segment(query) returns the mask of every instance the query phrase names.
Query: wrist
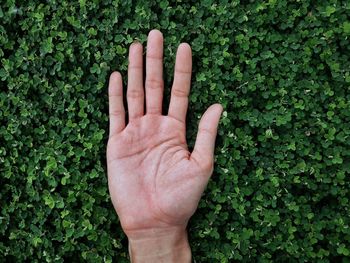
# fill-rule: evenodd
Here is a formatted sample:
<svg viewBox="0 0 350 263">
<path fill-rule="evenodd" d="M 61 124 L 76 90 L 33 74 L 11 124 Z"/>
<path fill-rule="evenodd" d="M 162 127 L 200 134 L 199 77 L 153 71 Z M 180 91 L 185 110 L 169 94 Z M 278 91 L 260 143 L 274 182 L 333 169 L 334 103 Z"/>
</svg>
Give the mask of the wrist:
<svg viewBox="0 0 350 263">
<path fill-rule="evenodd" d="M 184 263 L 191 262 L 191 252 L 187 234 L 186 227 L 172 227 L 170 228 L 155 228 L 144 230 L 140 230 L 129 232 L 127 234 L 129 242 L 129 249 L 130 259 L 132 263 L 165 262 L 182 262 Z"/>
</svg>

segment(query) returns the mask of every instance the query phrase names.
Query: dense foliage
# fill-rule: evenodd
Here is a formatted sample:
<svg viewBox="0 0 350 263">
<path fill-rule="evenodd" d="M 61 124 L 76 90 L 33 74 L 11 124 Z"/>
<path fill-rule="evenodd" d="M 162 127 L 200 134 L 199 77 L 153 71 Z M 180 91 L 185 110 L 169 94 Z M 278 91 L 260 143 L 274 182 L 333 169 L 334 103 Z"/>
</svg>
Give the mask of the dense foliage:
<svg viewBox="0 0 350 263">
<path fill-rule="evenodd" d="M 210 103 L 221 102 L 225 108 L 217 141 L 215 172 L 188 229 L 195 262 L 270 262 L 350 262 L 350 55 L 350 5 L 348 1 L 251 0 L 155 1 L 94 0 L 64 1 L 2 0 L 0 10 L 0 125 L 0 262 L 7 262 L 112 262 L 128 262 L 127 242 L 111 204 L 107 187 L 105 154 L 108 132 L 107 79 L 112 70 L 119 70 L 126 76 L 128 47 L 136 38 L 144 43 L 150 29 L 157 28 L 163 32 L 165 39 L 165 87 L 171 87 L 176 49 L 181 41 L 192 45 L 194 59 L 193 82 L 188 119 L 188 143 L 193 146 L 199 117 Z"/>
</svg>

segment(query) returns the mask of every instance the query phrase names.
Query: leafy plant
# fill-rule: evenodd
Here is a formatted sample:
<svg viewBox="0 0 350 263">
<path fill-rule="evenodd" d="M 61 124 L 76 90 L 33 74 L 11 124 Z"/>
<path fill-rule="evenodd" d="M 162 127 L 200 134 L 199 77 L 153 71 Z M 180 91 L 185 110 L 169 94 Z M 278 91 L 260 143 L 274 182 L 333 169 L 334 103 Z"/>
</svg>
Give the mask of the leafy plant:
<svg viewBox="0 0 350 263">
<path fill-rule="evenodd" d="M 81 262 L 128 262 L 127 242 L 111 204 L 107 188 L 105 152 L 108 130 L 107 80 L 112 70 L 120 70 L 126 77 L 128 47 L 135 39 L 145 43 L 149 29 L 158 28 L 163 32 L 165 39 L 165 67 L 164 75 L 166 87 L 171 87 L 176 49 L 180 42 L 189 42 L 193 50 L 193 80 L 188 118 L 188 143 L 193 146 L 199 117 L 210 103 L 219 102 L 225 107 L 217 142 L 215 171 L 189 227 L 189 233 L 193 256 L 196 262 L 286 262 L 349 262 L 350 234 L 349 200 L 350 192 L 350 94 L 350 8 L 347 1 L 257 1 L 222 0 L 218 1 L 123 1 L 115 0 L 93 1 L 22 1 L 4 0 L 0 7 L 0 86 L 0 258 L 5 262 Z M 169 88 L 164 93 L 169 100 Z"/>
</svg>

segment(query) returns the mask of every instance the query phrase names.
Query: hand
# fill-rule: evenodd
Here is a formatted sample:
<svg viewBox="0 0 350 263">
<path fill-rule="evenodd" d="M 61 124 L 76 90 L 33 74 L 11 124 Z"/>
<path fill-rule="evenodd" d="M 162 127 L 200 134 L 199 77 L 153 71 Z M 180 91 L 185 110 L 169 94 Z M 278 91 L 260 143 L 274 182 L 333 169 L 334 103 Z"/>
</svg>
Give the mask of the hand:
<svg viewBox="0 0 350 263">
<path fill-rule="evenodd" d="M 146 70 L 145 91 L 143 87 L 143 46 L 139 43 L 134 43 L 130 46 L 129 55 L 127 97 L 129 120 L 127 126 L 125 122 L 125 112 L 123 104 L 123 97 L 122 78 L 119 72 L 113 72 L 110 77 L 109 86 L 109 103 L 110 131 L 107 150 L 108 184 L 113 204 L 118 215 L 123 229 L 130 241 L 135 240 L 141 241 L 145 238 L 176 235 L 176 239 L 182 239 L 189 219 L 195 211 L 201 196 L 213 171 L 213 156 L 218 123 L 222 112 L 222 107 L 219 103 L 209 107 L 200 120 L 196 142 L 192 154 L 188 151 L 185 134 L 186 130 L 186 116 L 191 79 L 192 63 L 191 47 L 186 43 L 179 44 L 176 56 L 174 78 L 168 115 L 162 115 L 163 85 L 163 36 L 158 30 L 153 30 L 149 33 L 146 56 Z M 144 99 L 146 103 L 146 112 L 144 112 Z"/>
</svg>

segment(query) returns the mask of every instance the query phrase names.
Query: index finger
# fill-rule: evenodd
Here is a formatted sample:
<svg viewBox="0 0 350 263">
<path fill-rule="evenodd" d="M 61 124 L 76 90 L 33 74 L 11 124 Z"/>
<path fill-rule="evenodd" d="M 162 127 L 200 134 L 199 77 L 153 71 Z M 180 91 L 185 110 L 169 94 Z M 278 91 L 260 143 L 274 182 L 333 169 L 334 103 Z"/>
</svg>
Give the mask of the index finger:
<svg viewBox="0 0 350 263">
<path fill-rule="evenodd" d="M 168 115 L 184 123 L 185 123 L 187 110 L 188 106 L 188 98 L 190 90 L 191 81 L 192 65 L 192 53 L 190 45 L 186 43 L 181 43 L 178 48 L 176 56 L 175 69 L 174 76 L 174 80 L 171 92 L 171 98 L 169 108 Z"/>
</svg>

